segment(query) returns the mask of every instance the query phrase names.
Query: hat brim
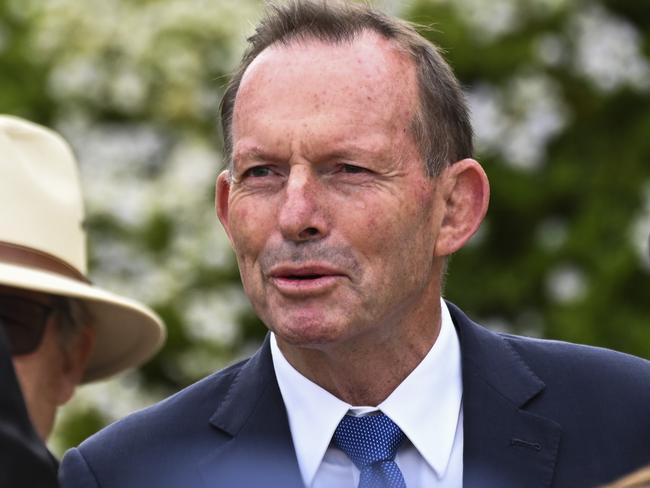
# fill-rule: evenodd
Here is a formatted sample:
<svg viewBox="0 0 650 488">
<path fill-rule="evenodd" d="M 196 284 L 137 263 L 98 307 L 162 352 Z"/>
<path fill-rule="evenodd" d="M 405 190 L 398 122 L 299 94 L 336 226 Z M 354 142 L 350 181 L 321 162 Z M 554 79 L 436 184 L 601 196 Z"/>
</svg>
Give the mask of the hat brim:
<svg viewBox="0 0 650 488">
<path fill-rule="evenodd" d="M 4 263 L 0 263 L 0 284 L 7 286 L 74 298 L 82 301 L 96 332 L 96 338 L 82 382 L 88 382 L 104 378 L 129 368 L 139 366 L 150 358 L 162 347 L 166 335 L 164 325 L 154 312 L 147 307 L 136 302 L 88 284 L 48 272 Z"/>
</svg>

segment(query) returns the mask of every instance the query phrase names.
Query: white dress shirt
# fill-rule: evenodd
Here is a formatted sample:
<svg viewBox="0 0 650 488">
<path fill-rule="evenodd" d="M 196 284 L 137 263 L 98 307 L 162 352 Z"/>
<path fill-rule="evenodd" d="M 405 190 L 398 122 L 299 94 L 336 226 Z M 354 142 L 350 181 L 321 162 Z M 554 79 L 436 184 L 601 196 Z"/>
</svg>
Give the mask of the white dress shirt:
<svg viewBox="0 0 650 488">
<path fill-rule="evenodd" d="M 308 488 L 357 488 L 360 472 L 344 452 L 330 445 L 333 433 L 345 414 L 361 415 L 380 410 L 401 428 L 410 442 L 405 442 L 399 450 L 395 460 L 403 474 L 407 488 L 432 487 L 462 487 L 463 426 L 461 362 L 459 341 L 446 305 L 441 299 L 441 326 L 439 336 L 431 349 L 420 363 L 400 385 L 377 407 L 352 406 L 342 401 L 302 375 L 286 360 L 279 348 L 275 336 L 271 334 L 271 352 L 276 376 L 287 412 L 292 437 L 303 482 Z"/>
</svg>

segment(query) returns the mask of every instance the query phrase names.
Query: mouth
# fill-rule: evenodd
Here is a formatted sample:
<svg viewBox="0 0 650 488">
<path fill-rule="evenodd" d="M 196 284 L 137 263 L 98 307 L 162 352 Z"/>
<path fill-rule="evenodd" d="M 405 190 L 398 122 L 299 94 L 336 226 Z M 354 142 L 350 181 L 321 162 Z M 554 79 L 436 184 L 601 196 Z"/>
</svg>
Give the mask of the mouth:
<svg viewBox="0 0 650 488">
<path fill-rule="evenodd" d="M 313 274 L 297 275 L 293 275 L 289 274 L 291 275 L 280 276 L 280 277 L 288 279 L 302 280 L 306 280 L 317 279 L 328 275 L 322 274 Z"/>
<path fill-rule="evenodd" d="M 270 281 L 279 292 L 284 295 L 298 297 L 304 297 L 317 295 L 326 293 L 330 291 L 342 280 L 347 278 L 346 274 L 340 271 L 327 266 L 317 265 L 310 266 L 282 266 L 274 267 L 269 274 Z"/>
</svg>

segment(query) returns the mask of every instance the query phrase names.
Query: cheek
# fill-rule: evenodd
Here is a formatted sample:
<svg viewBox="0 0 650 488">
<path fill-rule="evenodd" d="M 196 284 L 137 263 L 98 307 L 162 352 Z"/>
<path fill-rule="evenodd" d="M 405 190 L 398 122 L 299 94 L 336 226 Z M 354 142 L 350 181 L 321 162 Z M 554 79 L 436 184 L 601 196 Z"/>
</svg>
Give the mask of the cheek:
<svg viewBox="0 0 650 488">
<path fill-rule="evenodd" d="M 243 211 L 237 211 L 232 215 L 235 219 L 235 225 L 231 225 L 231 235 L 233 247 L 235 251 L 241 280 L 245 293 L 251 300 L 256 310 L 264 291 L 264 286 L 260 263 L 260 256 L 267 245 L 273 234 L 274 222 L 272 217 L 261 218 L 257 212 L 248 209 Z"/>
<path fill-rule="evenodd" d="M 383 249 L 390 245 L 394 245 L 394 240 L 405 241 L 412 239 L 416 229 L 420 234 L 426 221 L 430 220 L 429 211 L 430 199 L 422 198 L 411 198 L 407 199 L 398 199 L 388 202 L 383 201 L 367 202 L 364 206 L 350 213 L 350 229 L 362 240 L 373 243 Z"/>
<path fill-rule="evenodd" d="M 40 377 L 39 365 L 37 356 L 34 354 L 26 356 L 18 356 L 13 359 L 14 368 L 22 391 L 25 396 L 31 395 L 31 390 L 34 390 L 36 386 L 33 381 Z"/>
<path fill-rule="evenodd" d="M 381 269 L 394 268 L 403 269 L 428 268 L 433 255 L 437 234 L 435 230 L 433 205 L 434 201 L 429 188 L 418 188 L 406 198 L 393 199 L 390 203 L 385 201 L 367 202 L 364 209 L 351 213 L 348 223 L 348 236 L 353 236 L 354 245 L 372 264 L 381 262 Z"/>
<path fill-rule="evenodd" d="M 61 358 L 47 350 L 41 348 L 36 352 L 27 356 L 14 358 L 14 365 L 19 382 L 27 403 L 30 404 L 31 409 L 35 409 L 35 404 L 42 402 L 49 402 L 58 388 L 58 382 L 61 372 Z"/>
<path fill-rule="evenodd" d="M 272 226 L 272 220 L 258 212 L 252 210 L 247 206 L 232 206 L 230 214 L 230 231 L 233 242 L 233 246 L 237 253 L 238 259 L 248 260 L 258 255 L 271 232 Z"/>
</svg>

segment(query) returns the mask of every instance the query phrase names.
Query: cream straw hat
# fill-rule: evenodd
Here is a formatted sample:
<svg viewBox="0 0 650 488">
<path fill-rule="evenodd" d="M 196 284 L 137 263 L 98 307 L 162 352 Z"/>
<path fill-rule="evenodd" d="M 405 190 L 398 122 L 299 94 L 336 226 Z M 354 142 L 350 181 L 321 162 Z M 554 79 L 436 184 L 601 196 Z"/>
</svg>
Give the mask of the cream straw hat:
<svg viewBox="0 0 650 488">
<path fill-rule="evenodd" d="M 95 287 L 87 279 L 86 235 L 83 227 L 84 209 L 76 161 L 68 144 L 55 132 L 17 117 L 0 115 L 0 285 L 71 297 L 81 301 L 89 313 L 91 322 L 96 331 L 96 340 L 83 381 L 99 379 L 145 362 L 163 345 L 166 329 L 159 317 L 150 309 L 134 301 Z"/>
</svg>

